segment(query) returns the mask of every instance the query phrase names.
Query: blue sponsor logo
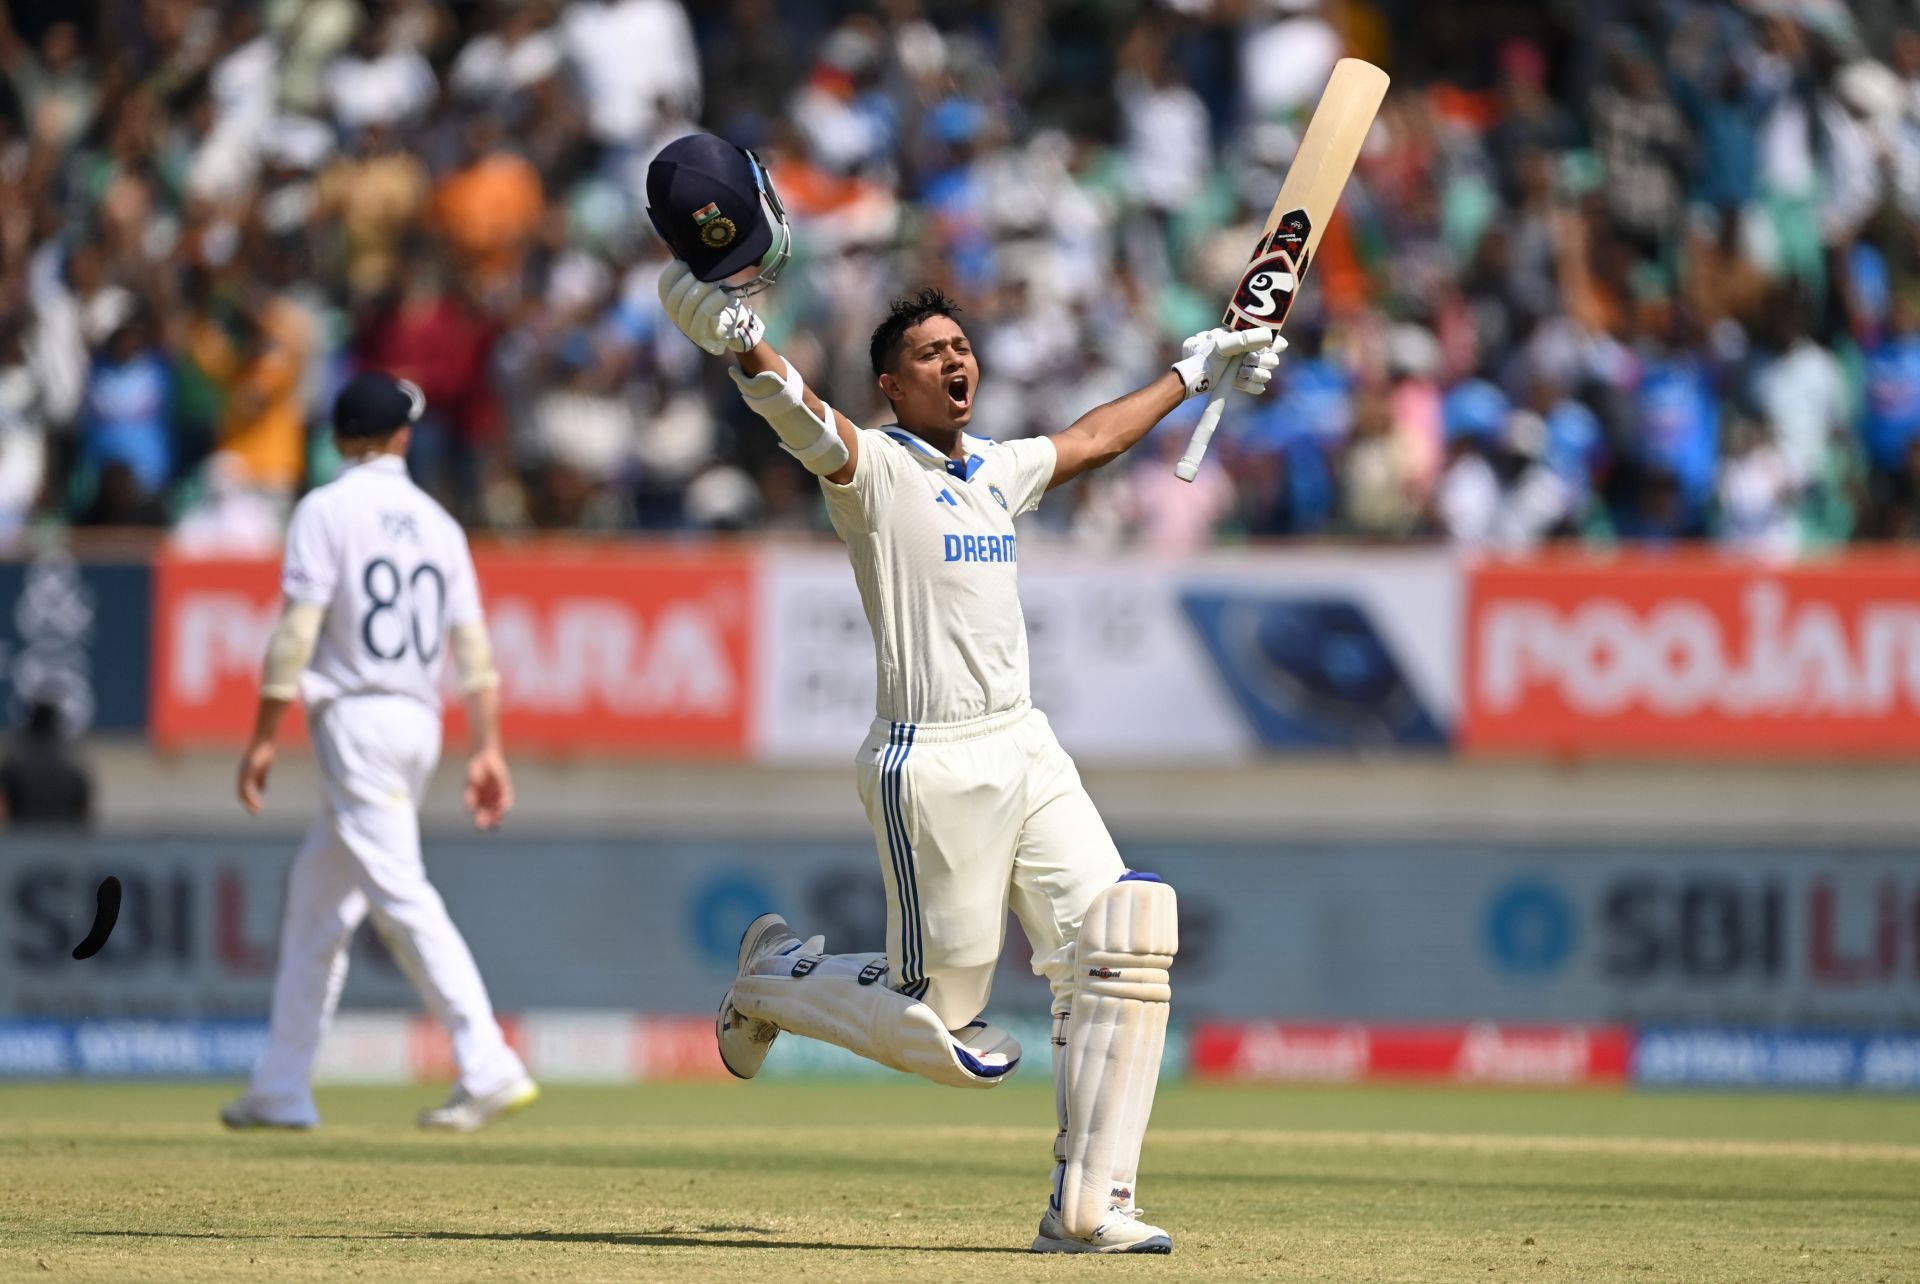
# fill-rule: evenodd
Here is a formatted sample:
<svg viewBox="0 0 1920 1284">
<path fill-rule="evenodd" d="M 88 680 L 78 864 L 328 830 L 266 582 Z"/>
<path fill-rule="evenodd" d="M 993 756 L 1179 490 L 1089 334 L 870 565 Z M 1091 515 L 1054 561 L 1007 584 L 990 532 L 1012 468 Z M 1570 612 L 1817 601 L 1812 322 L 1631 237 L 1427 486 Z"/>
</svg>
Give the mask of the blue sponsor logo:
<svg viewBox="0 0 1920 1284">
<path fill-rule="evenodd" d="M 237 1077 L 249 1072 L 265 1045 L 268 1024 L 263 1020 L 144 1020 L 110 1019 L 79 1022 L 0 1020 L 0 1077 L 103 1076 Z"/>
<path fill-rule="evenodd" d="M 1579 933 L 1574 905 L 1555 883 L 1536 879 L 1516 879 L 1498 890 L 1488 905 L 1483 921 L 1483 945 L 1501 970 L 1523 977 L 1544 977 L 1561 969 L 1572 954 Z"/>
<path fill-rule="evenodd" d="M 942 488 L 936 497 L 936 502 L 946 504 L 957 508 L 957 500 L 950 490 Z"/>
<path fill-rule="evenodd" d="M 1632 1080 L 1643 1085 L 1824 1089 L 1861 1089 L 1902 1092 L 1920 1091 L 1920 1034 L 1860 1034 L 1756 1030 L 1709 1027 L 1646 1028 L 1639 1033 L 1632 1061 Z"/>
<path fill-rule="evenodd" d="M 735 962 L 742 931 L 753 919 L 775 908 L 773 894 L 753 874 L 741 872 L 720 872 L 706 878 L 695 887 L 687 905 L 689 933 L 701 958 L 710 963 L 731 967 Z"/>
<path fill-rule="evenodd" d="M 967 535 L 949 534 L 944 536 L 944 561 L 949 562 L 977 562 L 1010 563 L 1017 561 L 1016 535 Z"/>
<path fill-rule="evenodd" d="M 1182 605 L 1209 655 L 1263 745 L 1272 748 L 1443 746 L 1448 736 L 1363 606 L 1343 596 L 1299 597 L 1268 592 L 1198 590 L 1182 594 Z"/>
</svg>

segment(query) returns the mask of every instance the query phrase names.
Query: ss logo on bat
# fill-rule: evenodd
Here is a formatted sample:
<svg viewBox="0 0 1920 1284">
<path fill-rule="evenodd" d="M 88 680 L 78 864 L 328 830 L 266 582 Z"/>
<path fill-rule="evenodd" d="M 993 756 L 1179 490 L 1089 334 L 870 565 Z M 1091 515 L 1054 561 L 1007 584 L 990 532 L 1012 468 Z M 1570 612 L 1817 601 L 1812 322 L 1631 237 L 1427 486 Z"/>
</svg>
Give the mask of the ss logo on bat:
<svg viewBox="0 0 1920 1284">
<path fill-rule="evenodd" d="M 1245 270 L 1228 307 L 1228 323 L 1238 323 L 1238 327 L 1277 326 L 1284 321 L 1305 268 L 1304 251 L 1310 224 L 1304 211 L 1295 210 L 1284 216 L 1271 237 L 1256 249 L 1256 254 Z"/>
</svg>

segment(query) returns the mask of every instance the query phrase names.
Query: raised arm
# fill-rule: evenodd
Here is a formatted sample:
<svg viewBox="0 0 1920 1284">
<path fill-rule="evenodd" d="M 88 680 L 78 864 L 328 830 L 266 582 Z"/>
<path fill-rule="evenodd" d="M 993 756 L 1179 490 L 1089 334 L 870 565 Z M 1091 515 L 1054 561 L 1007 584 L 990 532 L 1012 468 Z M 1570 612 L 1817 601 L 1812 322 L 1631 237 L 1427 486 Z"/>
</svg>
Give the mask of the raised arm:
<svg viewBox="0 0 1920 1284">
<path fill-rule="evenodd" d="M 843 486 L 853 478 L 858 458 L 858 433 L 854 424 L 808 389 L 798 371 L 764 339 L 764 324 L 742 297 L 728 294 L 721 286 L 700 281 L 677 259 L 662 272 L 658 290 L 667 315 L 688 338 L 711 355 L 736 354 L 740 370 L 729 372 L 749 407 L 769 423 L 785 449 L 813 473 Z"/>
<path fill-rule="evenodd" d="M 1143 439 L 1155 425 L 1186 398 L 1208 392 L 1219 379 L 1232 377 L 1236 390 L 1258 395 L 1264 391 L 1286 343 L 1264 327 L 1242 331 L 1210 330 L 1185 340 L 1183 358 L 1147 386 L 1092 410 L 1054 437 L 1056 462 L 1049 489 L 1111 462 Z"/>
<path fill-rule="evenodd" d="M 857 465 L 859 447 L 857 427 L 846 417 L 824 403 L 811 389 L 806 387 L 789 362 L 762 338 L 746 351 L 738 354 L 738 365 L 750 380 L 741 382 L 743 395 L 756 410 L 755 400 L 746 390 L 752 377 L 764 375 L 778 378 L 784 390 L 790 379 L 798 384 L 803 407 L 817 422 L 829 423 L 846 453 L 846 463 L 833 471 L 818 474 L 837 484 L 844 485 L 851 481 Z M 783 444 L 791 453 L 800 454 L 781 432 Z M 781 426 L 764 414 L 778 434 Z M 805 425 L 795 425 L 803 430 Z"/>
</svg>

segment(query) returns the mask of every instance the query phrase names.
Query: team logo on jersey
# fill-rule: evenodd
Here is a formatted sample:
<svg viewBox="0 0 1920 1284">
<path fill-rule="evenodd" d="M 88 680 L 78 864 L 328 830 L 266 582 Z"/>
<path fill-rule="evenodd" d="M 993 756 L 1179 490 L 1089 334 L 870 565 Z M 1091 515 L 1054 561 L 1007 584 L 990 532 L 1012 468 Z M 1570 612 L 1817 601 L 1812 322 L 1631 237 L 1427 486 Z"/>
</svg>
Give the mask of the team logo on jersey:
<svg viewBox="0 0 1920 1284">
<path fill-rule="evenodd" d="M 738 229 L 735 223 L 721 213 L 716 203 L 710 203 L 693 213 L 693 217 L 702 241 L 710 248 L 723 248 L 731 244 L 736 237 Z"/>
<path fill-rule="evenodd" d="M 1009 508 L 1008 501 L 1004 493 L 997 484 L 989 484 L 988 492 L 1004 511 Z"/>
<path fill-rule="evenodd" d="M 1306 240 L 1312 227 L 1304 210 L 1296 210 L 1284 215 L 1270 237 L 1264 239 L 1258 246 L 1235 291 L 1228 309 L 1227 322 L 1231 328 L 1280 327 L 1288 314 L 1300 279 L 1307 269 Z"/>
</svg>

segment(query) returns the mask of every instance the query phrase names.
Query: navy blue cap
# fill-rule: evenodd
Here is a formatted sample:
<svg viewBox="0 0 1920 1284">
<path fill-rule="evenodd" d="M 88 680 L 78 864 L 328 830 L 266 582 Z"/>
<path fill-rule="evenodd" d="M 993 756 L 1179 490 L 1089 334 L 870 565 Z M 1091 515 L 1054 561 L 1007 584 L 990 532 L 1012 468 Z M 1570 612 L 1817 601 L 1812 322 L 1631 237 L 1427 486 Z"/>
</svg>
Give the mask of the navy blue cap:
<svg viewBox="0 0 1920 1284">
<path fill-rule="evenodd" d="M 344 437 L 385 436 L 417 421 L 425 410 L 425 396 L 416 384 L 382 371 L 366 371 L 356 375 L 342 388 L 333 405 L 333 425 L 336 433 Z"/>
<path fill-rule="evenodd" d="M 719 282 L 759 263 L 773 244 L 773 231 L 762 205 L 762 187 L 755 160 L 744 150 L 714 135 L 695 133 L 670 142 L 649 165 L 646 182 L 648 212 L 654 226 L 676 256 L 703 282 Z"/>
</svg>

